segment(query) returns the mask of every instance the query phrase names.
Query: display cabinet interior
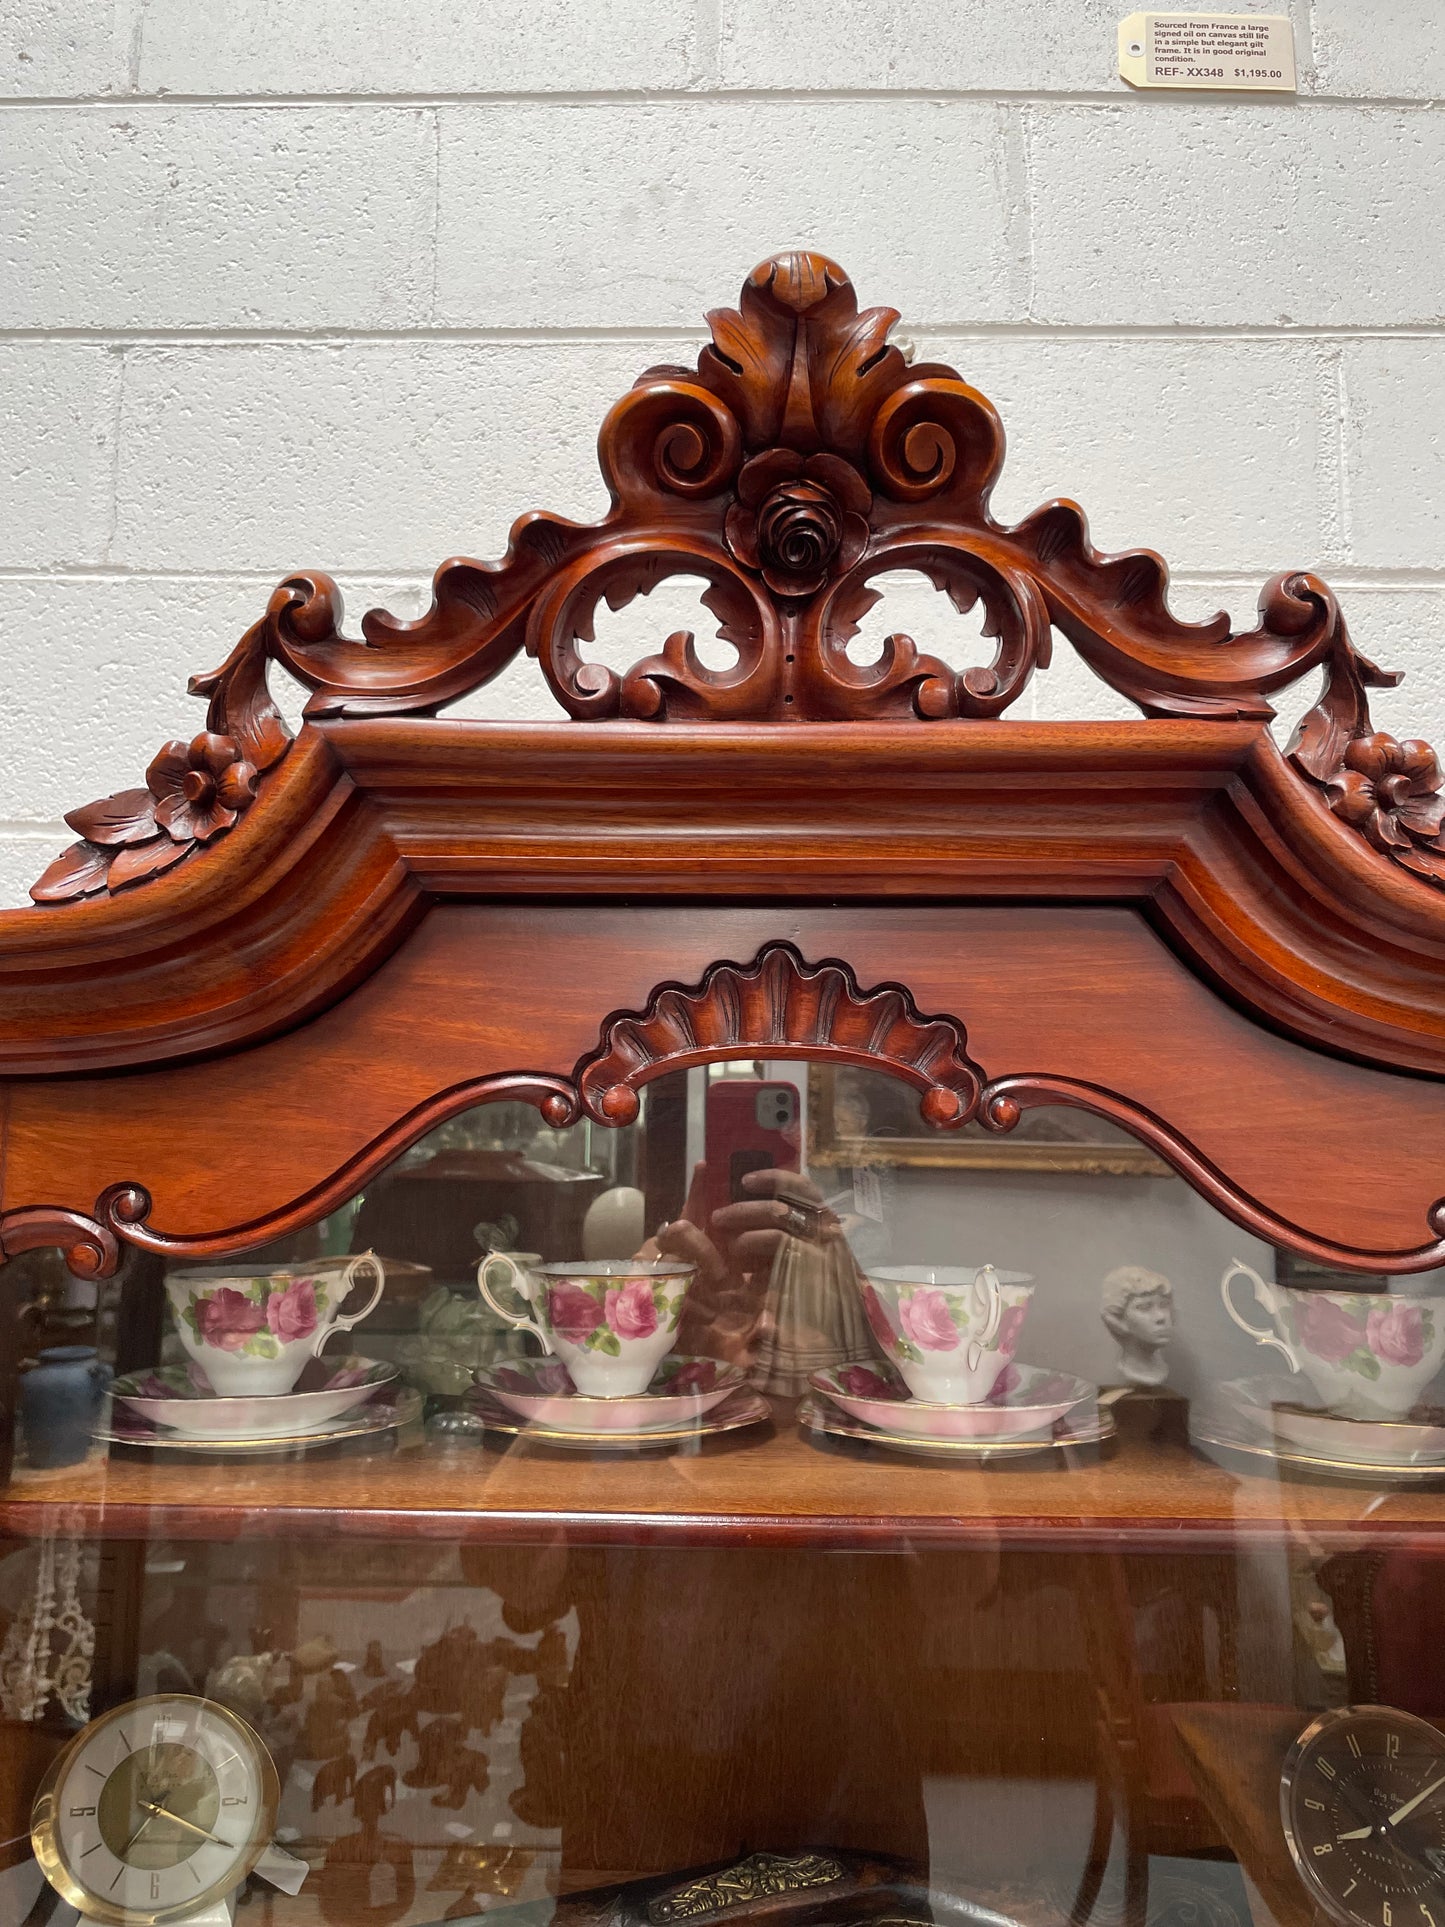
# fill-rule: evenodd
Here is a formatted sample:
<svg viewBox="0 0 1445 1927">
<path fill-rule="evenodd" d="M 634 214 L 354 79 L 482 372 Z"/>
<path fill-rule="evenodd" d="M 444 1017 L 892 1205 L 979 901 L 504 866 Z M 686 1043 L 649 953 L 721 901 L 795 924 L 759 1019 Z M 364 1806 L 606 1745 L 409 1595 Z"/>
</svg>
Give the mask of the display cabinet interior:
<svg viewBox="0 0 1445 1927">
<path fill-rule="evenodd" d="M 1304 568 L 1266 583 L 1253 629 L 1176 618 L 1159 556 L 1097 553 L 1078 505 L 1054 500 L 1011 528 L 988 509 L 1004 446 L 993 408 L 951 368 L 908 363 L 832 261 L 794 253 L 760 266 L 692 366 L 649 369 L 605 418 L 598 451 L 612 506 L 597 526 L 523 516 L 500 562 L 447 561 L 415 622 L 373 611 L 352 639 L 328 577 L 289 577 L 219 669 L 193 678 L 207 725 L 70 821 L 78 837 L 0 925 L 0 1927 L 87 1915 L 126 1927 L 440 1923 L 958 1927 L 1445 1927 L 1445 1397 L 1445 803 L 1434 753 L 1374 729 L 1368 695 L 1396 680 L 1357 648 L 1332 590 Z M 1037 724 L 1007 714 L 1060 645 L 1140 710 L 1132 723 Z M 677 630 L 623 671 L 594 646 L 601 611 L 645 630 L 649 594 L 694 581 L 721 653 Z M 525 653 L 569 718 L 549 725 L 456 721 L 442 713 Z M 975 610 L 993 658 L 892 632 L 869 658 L 859 636 L 889 593 L 942 634 Z M 291 735 L 266 685 L 273 665 L 306 687 L 306 722 Z M 1310 678 L 1319 692 L 1285 744 L 1271 698 Z"/>
</svg>

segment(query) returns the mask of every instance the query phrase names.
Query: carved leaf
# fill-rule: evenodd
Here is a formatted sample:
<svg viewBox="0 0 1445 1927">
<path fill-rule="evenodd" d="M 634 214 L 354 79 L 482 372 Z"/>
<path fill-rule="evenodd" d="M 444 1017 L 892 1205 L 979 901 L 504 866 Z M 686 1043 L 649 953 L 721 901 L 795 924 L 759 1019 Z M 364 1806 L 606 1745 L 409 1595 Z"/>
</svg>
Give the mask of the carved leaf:
<svg viewBox="0 0 1445 1927">
<path fill-rule="evenodd" d="M 173 866 L 189 854 L 195 844 L 173 841 L 169 836 L 160 836 L 152 843 L 131 846 L 118 853 L 110 867 L 108 883 L 113 892 Z"/>
<path fill-rule="evenodd" d="M 155 797 L 146 787 L 118 792 L 91 804 L 67 813 L 63 820 L 88 842 L 108 847 L 135 843 L 156 836 Z"/>
<path fill-rule="evenodd" d="M 82 841 L 55 858 L 28 891 L 36 903 L 61 902 L 94 894 L 106 888 L 110 860 L 104 851 Z"/>
</svg>

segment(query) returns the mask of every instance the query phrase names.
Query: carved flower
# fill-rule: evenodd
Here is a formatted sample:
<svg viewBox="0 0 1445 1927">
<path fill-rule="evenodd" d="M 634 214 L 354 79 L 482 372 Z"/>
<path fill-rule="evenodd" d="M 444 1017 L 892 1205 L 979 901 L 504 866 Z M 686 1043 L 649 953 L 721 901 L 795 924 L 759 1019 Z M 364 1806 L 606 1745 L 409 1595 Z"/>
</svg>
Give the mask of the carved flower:
<svg viewBox="0 0 1445 1927">
<path fill-rule="evenodd" d="M 848 570 L 862 556 L 869 540 L 870 489 L 858 471 L 842 458 L 825 452 L 805 457 L 787 448 L 775 448 L 751 458 L 740 471 L 737 488 L 738 499 L 727 514 L 725 534 L 729 549 L 746 567 L 760 571 L 766 584 L 777 594 L 796 597 L 813 595 L 831 575 Z"/>
<path fill-rule="evenodd" d="M 1435 837 L 1445 821 L 1445 800 L 1439 793 L 1445 780 L 1434 752 L 1427 743 L 1412 739 L 1402 743 L 1381 732 L 1355 738 L 1345 748 L 1340 771 L 1328 781 L 1331 808 L 1379 850 L 1395 856 Z"/>
<path fill-rule="evenodd" d="M 257 772 L 230 736 L 206 731 L 186 743 L 178 740 L 166 744 L 148 768 L 145 788 L 119 792 L 67 814 L 65 821 L 84 839 L 54 861 L 30 891 L 37 902 L 60 901 L 106 889 L 112 892 L 172 866 L 194 849 L 231 827 L 254 797 Z"/>
<path fill-rule="evenodd" d="M 231 827 L 254 796 L 256 772 L 230 737 L 204 731 L 186 744 L 175 740 L 165 745 L 147 770 L 147 787 L 155 800 L 155 822 L 177 842 L 207 842 L 220 831 Z"/>
</svg>

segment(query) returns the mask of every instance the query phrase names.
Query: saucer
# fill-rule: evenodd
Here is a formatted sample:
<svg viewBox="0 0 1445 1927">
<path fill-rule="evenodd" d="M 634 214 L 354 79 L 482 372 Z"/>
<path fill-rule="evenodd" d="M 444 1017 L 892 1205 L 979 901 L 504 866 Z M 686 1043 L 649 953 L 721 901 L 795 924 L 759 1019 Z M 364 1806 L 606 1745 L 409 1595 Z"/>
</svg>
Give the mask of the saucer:
<svg viewBox="0 0 1445 1927">
<path fill-rule="evenodd" d="M 186 1367 L 170 1366 L 124 1375 L 112 1382 L 114 1400 L 147 1425 L 168 1428 L 181 1438 L 247 1442 L 270 1437 L 289 1439 L 329 1424 L 368 1400 L 398 1377 L 397 1366 L 353 1355 L 317 1360 L 302 1375 L 302 1385 L 314 1374 L 318 1382 L 304 1389 L 276 1395 L 219 1396 L 199 1383 Z"/>
<path fill-rule="evenodd" d="M 1267 1441 L 1274 1440 L 1308 1460 L 1388 1469 L 1426 1467 L 1445 1470 L 1445 1411 L 1421 1406 L 1401 1419 L 1359 1419 L 1341 1416 L 1322 1407 L 1306 1379 L 1280 1375 L 1263 1375 L 1228 1382 L 1218 1387 L 1221 1427 L 1208 1412 L 1204 1422 L 1213 1429 L 1232 1430 L 1231 1420 L 1242 1421 L 1251 1436 Z"/>
<path fill-rule="evenodd" d="M 98 1443 L 142 1447 L 159 1452 L 243 1456 L 291 1449 L 306 1450 L 365 1435 L 379 1435 L 413 1422 L 423 1410 L 423 1397 L 411 1388 L 397 1387 L 394 1397 L 387 1396 L 343 1413 L 322 1424 L 287 1435 L 269 1434 L 244 1438 L 188 1435 L 158 1430 L 130 1413 L 113 1412 L 108 1423 L 103 1420 L 91 1435 Z"/>
<path fill-rule="evenodd" d="M 810 1374 L 809 1384 L 858 1421 L 890 1435 L 930 1441 L 1001 1441 L 1047 1434 L 1057 1422 L 1087 1400 L 1097 1402 L 1098 1386 L 1070 1374 L 1018 1364 L 1004 1368 L 1005 1392 L 999 1397 L 972 1404 L 958 1405 L 915 1399 L 898 1378 L 864 1365 L 838 1366 Z"/>
<path fill-rule="evenodd" d="M 1056 1420 L 1052 1432 L 1025 1438 L 997 1439 L 923 1438 L 878 1429 L 810 1394 L 798 1406 L 798 1423 L 803 1434 L 822 1435 L 859 1441 L 893 1451 L 974 1465 L 1015 1463 L 1045 1457 L 1065 1466 L 1074 1448 L 1094 1448 L 1114 1438 L 1116 1429 L 1111 1414 L 1098 1409 L 1072 1426 L 1067 1418 Z"/>
<path fill-rule="evenodd" d="M 478 1386 L 467 1397 L 467 1409 L 480 1418 L 486 1429 L 560 1447 L 583 1450 L 648 1448 L 689 1440 L 696 1440 L 759 1424 L 771 1418 L 771 1405 L 759 1394 L 746 1388 L 733 1391 L 710 1411 L 693 1420 L 666 1427 L 651 1426 L 629 1431 L 613 1428 L 592 1432 L 560 1429 L 523 1418 L 504 1407 L 494 1395 Z"/>
<path fill-rule="evenodd" d="M 1302 1479 L 1312 1478 L 1369 1486 L 1374 1489 L 1445 1486 L 1445 1463 L 1393 1463 L 1337 1457 L 1283 1448 L 1260 1436 L 1243 1437 L 1243 1427 L 1221 1415 L 1194 1418 L 1189 1441 L 1203 1456 L 1230 1469 Z"/>
<path fill-rule="evenodd" d="M 593 1397 L 576 1392 L 564 1366 L 556 1359 L 520 1358 L 474 1372 L 476 1388 L 530 1424 L 591 1439 L 603 1434 L 667 1431 L 692 1424 L 746 1385 L 743 1369 L 708 1358 L 693 1358 L 672 1354 L 663 1360 L 650 1385 L 640 1394 Z"/>
</svg>

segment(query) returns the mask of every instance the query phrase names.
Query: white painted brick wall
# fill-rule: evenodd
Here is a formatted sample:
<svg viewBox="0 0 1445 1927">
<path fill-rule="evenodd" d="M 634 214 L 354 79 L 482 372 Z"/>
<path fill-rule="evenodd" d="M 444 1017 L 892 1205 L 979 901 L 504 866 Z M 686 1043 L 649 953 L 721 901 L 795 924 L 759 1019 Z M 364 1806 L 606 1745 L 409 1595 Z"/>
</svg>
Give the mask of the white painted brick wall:
<svg viewBox="0 0 1445 1927">
<path fill-rule="evenodd" d="M 217 663 L 283 573 L 310 564 L 338 574 L 354 618 L 372 602 L 415 614 L 434 565 L 454 552 L 499 553 L 513 517 L 533 505 L 590 518 L 604 507 L 593 442 L 606 407 L 648 363 L 695 353 L 704 308 L 733 300 L 745 271 L 774 248 L 803 241 L 844 261 L 866 301 L 896 304 L 921 354 L 953 360 L 1002 409 L 1012 446 L 995 508 L 1013 518 L 1054 492 L 1082 500 L 1100 546 L 1152 545 L 1172 559 L 1179 613 L 1250 616 L 1261 581 L 1278 566 L 1318 566 L 1339 586 L 1360 644 L 1408 680 L 1377 700 L 1383 727 L 1445 737 L 1445 249 L 1445 45 L 1438 0 L 1293 0 L 1302 80 L 1299 100 L 1134 96 L 1114 76 L 1114 26 L 1129 0 L 788 0 L 441 0 L 420 9 L 401 0 L 0 0 L 0 628 L 6 692 L 0 736 L 0 903 L 14 903 L 66 835 L 58 817 L 118 781 L 137 781 L 161 740 L 200 725 L 185 677 Z M 869 618 L 863 642 L 900 627 L 955 662 L 985 653 L 976 626 L 915 580 Z M 617 662 L 700 614 L 684 582 L 599 623 L 598 652 Z M 1062 646 L 1020 711 L 1043 716 L 1129 714 Z M 551 701 L 526 661 L 463 706 L 466 714 L 545 715 Z"/>
</svg>

